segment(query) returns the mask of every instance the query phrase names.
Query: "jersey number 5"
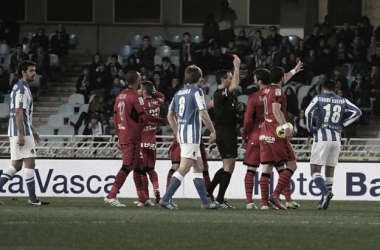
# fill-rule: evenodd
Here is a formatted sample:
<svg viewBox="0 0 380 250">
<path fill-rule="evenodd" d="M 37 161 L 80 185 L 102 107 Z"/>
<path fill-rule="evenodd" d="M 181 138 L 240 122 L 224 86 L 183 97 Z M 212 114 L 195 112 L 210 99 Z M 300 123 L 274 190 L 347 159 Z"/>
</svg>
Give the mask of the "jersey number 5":
<svg viewBox="0 0 380 250">
<path fill-rule="evenodd" d="M 329 122 L 331 115 L 331 122 L 336 123 L 338 123 L 340 119 L 341 113 L 341 106 L 339 105 L 335 105 L 334 104 L 332 112 L 333 111 L 332 117 L 331 114 L 331 104 L 327 104 L 327 105 L 323 107 L 326 113 L 325 115 L 324 122 Z"/>
</svg>

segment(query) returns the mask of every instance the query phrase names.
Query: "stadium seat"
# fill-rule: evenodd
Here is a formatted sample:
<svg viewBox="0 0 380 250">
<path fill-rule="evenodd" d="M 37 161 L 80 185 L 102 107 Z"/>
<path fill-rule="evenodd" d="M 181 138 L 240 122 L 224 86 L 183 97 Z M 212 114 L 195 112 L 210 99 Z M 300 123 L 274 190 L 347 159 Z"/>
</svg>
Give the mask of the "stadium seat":
<svg viewBox="0 0 380 250">
<path fill-rule="evenodd" d="M 78 43 L 78 36 L 75 34 L 70 34 L 69 37 L 69 45 L 74 48 L 77 47 Z"/>
<path fill-rule="evenodd" d="M 84 102 L 84 96 L 81 94 L 73 94 L 69 96 L 68 104 L 72 105 L 74 107 L 80 107 L 84 104 L 85 100 Z"/>
<path fill-rule="evenodd" d="M 287 37 L 289 37 L 289 43 L 293 45 L 293 47 L 296 47 L 294 48 L 298 47 L 300 41 L 300 37 L 299 37 L 295 35 L 291 35 Z"/>
<path fill-rule="evenodd" d="M 158 39 L 157 35 L 151 35 L 150 38 L 150 45 L 155 48 L 156 48 L 162 45 L 162 41 Z"/>
<path fill-rule="evenodd" d="M 40 86 L 40 79 L 43 77 L 40 75 L 36 75 L 35 78 L 35 80 L 29 84 L 29 87 L 32 88 L 39 88 Z"/>
<path fill-rule="evenodd" d="M 205 104 L 207 105 L 209 103 L 212 98 L 212 97 L 208 95 L 204 95 L 205 99 Z"/>
<path fill-rule="evenodd" d="M 4 63 L 2 65 L 4 70 L 8 70 L 10 67 L 11 60 L 12 54 L 8 54 L 10 55 L 5 56 Z"/>
<path fill-rule="evenodd" d="M 63 104 L 59 106 L 58 114 L 60 115 L 64 118 L 70 118 L 70 116 L 74 115 L 74 106 L 73 106 L 69 104 Z"/>
<path fill-rule="evenodd" d="M 123 59 L 119 54 L 118 56 L 118 60 L 117 60 L 122 66 L 123 64 Z M 106 64 L 108 65 L 111 61 L 111 57 L 110 55 L 107 59 Z"/>
<path fill-rule="evenodd" d="M 128 45 L 134 48 L 139 48 L 142 44 L 143 40 L 143 36 L 136 34 L 132 34 L 134 35 L 130 35 L 128 42 Z"/>
<path fill-rule="evenodd" d="M 94 94 L 90 96 L 88 104 L 89 103 L 93 102 L 92 101 L 96 95 L 97 94 Z"/>
<path fill-rule="evenodd" d="M 58 69 L 60 68 L 59 57 L 57 55 L 53 54 L 49 54 L 50 60 L 50 67 L 53 69 Z"/>
<path fill-rule="evenodd" d="M 171 55 L 171 48 L 168 46 L 159 46 L 156 51 L 156 55 L 158 55 L 162 57 L 170 57 Z"/>
<path fill-rule="evenodd" d="M 246 91 L 252 93 L 257 91 L 257 86 L 254 84 L 250 84 L 252 85 L 247 86 Z M 254 89 L 256 90 L 253 90 Z"/>
<path fill-rule="evenodd" d="M 167 40 L 169 40 L 171 42 L 182 42 L 182 38 L 181 36 L 176 34 L 173 34 L 169 36 Z"/>
<path fill-rule="evenodd" d="M 307 86 L 302 86 L 298 91 L 297 97 L 298 99 L 298 107 L 300 110 L 302 102 L 303 98 L 307 95 L 308 92 L 311 87 L 306 85 Z"/>
<path fill-rule="evenodd" d="M 54 128 L 51 126 L 47 124 L 43 125 L 41 125 L 38 129 L 38 133 L 41 135 L 54 135 Z"/>
<path fill-rule="evenodd" d="M 0 103 L 0 118 L 5 118 L 9 117 L 10 112 L 9 109 L 9 105 L 5 103 Z"/>
<path fill-rule="evenodd" d="M 58 135 L 75 135 L 75 130 L 73 126 L 69 125 L 65 125 L 61 126 L 58 130 Z"/>
<path fill-rule="evenodd" d="M 54 128 L 52 129 L 58 129 L 62 126 L 64 125 L 64 119 L 61 115 L 57 114 L 55 115 L 53 115 L 49 116 L 48 121 L 48 123 L 46 123 L 52 127 Z"/>
<path fill-rule="evenodd" d="M 209 95 L 212 97 L 213 97 L 214 93 L 217 89 L 217 84 L 214 84 L 210 86 L 208 94 Z"/>
<path fill-rule="evenodd" d="M 122 45 L 124 46 L 120 46 L 117 50 L 117 54 L 124 60 L 128 59 L 128 58 L 132 53 L 133 55 L 133 50 L 131 46 L 127 45 Z M 122 66 L 122 63 L 121 64 Z"/>
<path fill-rule="evenodd" d="M 255 37 L 255 35 L 252 35 L 247 37 L 249 41 L 249 42 L 251 45 Z"/>
<path fill-rule="evenodd" d="M 344 63 L 341 67 L 341 75 L 344 76 L 349 77 L 353 75 L 353 73 L 354 65 L 349 63 Z"/>
<path fill-rule="evenodd" d="M 79 114 L 79 115 L 83 112 L 87 113 L 88 112 L 89 104 L 85 104 L 80 106 L 78 114 Z"/>
<path fill-rule="evenodd" d="M 23 47 L 23 52 L 27 54 L 29 53 L 29 44 L 27 43 L 25 44 L 24 42 Z"/>
<path fill-rule="evenodd" d="M 317 84 L 319 80 L 319 76 L 317 75 L 318 76 L 314 76 L 311 82 L 310 86 L 312 87 Z"/>
<path fill-rule="evenodd" d="M 51 38 L 56 34 L 54 33 L 46 33 L 48 34 L 44 34 L 49 38 L 49 41 L 51 41 Z"/>
<path fill-rule="evenodd" d="M 1 58 L 6 56 L 10 53 L 10 49 L 8 45 L 6 44 L 0 44 L 0 56 Z"/>
<path fill-rule="evenodd" d="M 74 114 L 76 115 L 71 115 L 69 118 L 68 124 L 70 124 L 70 122 L 74 123 L 74 124 L 78 121 L 80 114 Z"/>
<path fill-rule="evenodd" d="M 8 105 L 10 105 L 11 101 L 10 94 L 6 94 L 4 95 L 4 99 L 3 103 L 4 103 Z"/>
<path fill-rule="evenodd" d="M 160 65 L 162 64 L 162 57 L 158 55 L 155 55 L 154 60 L 154 64 L 157 65 L 157 64 Z"/>
<path fill-rule="evenodd" d="M 355 81 L 355 76 L 351 76 L 347 77 L 347 79 L 348 87 L 351 88 L 352 82 Z"/>
<path fill-rule="evenodd" d="M 216 75 L 205 75 L 203 78 L 203 85 L 208 86 L 208 87 L 216 83 L 215 76 Z"/>
<path fill-rule="evenodd" d="M 203 39 L 201 36 L 197 35 L 192 35 L 191 37 L 191 41 L 195 43 L 200 43 L 204 40 Z"/>
<path fill-rule="evenodd" d="M 296 91 L 297 91 L 296 94 L 297 94 L 299 89 L 303 86 L 305 86 L 305 84 L 301 83 L 297 83 L 295 87 Z"/>
<path fill-rule="evenodd" d="M 249 65 L 250 62 L 253 57 L 253 55 L 248 55 L 244 57 L 248 65 Z"/>
<path fill-rule="evenodd" d="M 180 56 L 172 55 L 170 57 L 171 62 L 178 67 L 180 66 L 179 57 Z"/>
<path fill-rule="evenodd" d="M 238 102 L 243 102 L 241 103 L 247 104 L 248 100 L 248 97 L 250 96 L 246 95 L 239 95 L 237 98 Z"/>
</svg>

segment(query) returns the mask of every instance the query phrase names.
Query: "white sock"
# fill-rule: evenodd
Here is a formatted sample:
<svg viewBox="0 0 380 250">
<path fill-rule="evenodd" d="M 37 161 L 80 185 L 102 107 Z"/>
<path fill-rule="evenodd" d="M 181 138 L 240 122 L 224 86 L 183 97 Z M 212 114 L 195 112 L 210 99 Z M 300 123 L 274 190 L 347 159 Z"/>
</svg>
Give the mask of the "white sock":
<svg viewBox="0 0 380 250">
<path fill-rule="evenodd" d="M 203 173 L 193 173 L 193 179 L 198 178 L 203 179 Z"/>
<path fill-rule="evenodd" d="M 175 177 L 182 182 L 184 178 L 177 170 L 173 175 L 173 177 Z"/>
<path fill-rule="evenodd" d="M 326 177 L 325 179 L 325 183 L 328 190 L 331 191 L 332 191 L 333 181 L 333 177 Z"/>
<path fill-rule="evenodd" d="M 10 179 L 15 174 L 18 172 L 13 166 L 11 166 L 3 170 L 3 172 L 1 176 L 1 177 L 5 178 L 9 178 Z"/>
<path fill-rule="evenodd" d="M 33 169 L 24 168 L 24 176 L 25 180 L 27 183 L 33 180 L 34 180 L 34 176 L 35 170 Z"/>
</svg>

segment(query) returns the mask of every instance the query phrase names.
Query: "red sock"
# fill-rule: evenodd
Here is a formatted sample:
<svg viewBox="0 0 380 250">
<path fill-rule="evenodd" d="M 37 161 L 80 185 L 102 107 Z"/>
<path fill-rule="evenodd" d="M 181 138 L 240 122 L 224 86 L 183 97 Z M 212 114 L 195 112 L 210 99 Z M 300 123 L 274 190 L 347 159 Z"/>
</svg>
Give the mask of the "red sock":
<svg viewBox="0 0 380 250">
<path fill-rule="evenodd" d="M 139 202 L 145 202 L 146 200 L 145 193 L 144 195 L 144 190 L 143 179 L 142 174 L 135 170 L 134 169 L 133 177 L 135 184 L 137 192 Z"/>
<path fill-rule="evenodd" d="M 245 177 L 245 187 L 246 197 L 247 203 L 253 203 L 253 199 L 252 197 L 253 193 L 254 181 L 255 174 L 256 172 L 252 170 L 247 170 Z"/>
<path fill-rule="evenodd" d="M 280 173 L 278 182 L 275 190 L 272 194 L 274 197 L 279 198 L 280 195 L 284 190 L 286 186 L 290 185 L 290 180 L 293 174 L 293 171 L 287 168 L 282 172 Z"/>
<path fill-rule="evenodd" d="M 260 178 L 260 182 L 261 196 L 261 205 L 266 206 L 268 206 L 269 191 L 269 187 L 270 175 L 271 174 L 263 173 Z"/>
<path fill-rule="evenodd" d="M 170 183 L 170 179 L 171 181 L 172 176 L 176 170 L 172 169 L 170 169 L 167 176 L 167 180 L 166 191 L 168 188 Z"/>
<path fill-rule="evenodd" d="M 107 197 L 110 199 L 115 198 L 116 198 L 117 195 L 119 191 L 123 185 L 129 173 L 130 172 L 127 172 L 122 169 L 120 169 L 115 178 L 115 180 L 110 192 L 109 193 Z"/>
<path fill-rule="evenodd" d="M 149 199 L 149 183 L 148 178 L 146 174 L 147 173 L 145 173 L 141 175 L 143 183 L 143 188 L 145 199 Z"/>
<path fill-rule="evenodd" d="M 285 199 L 288 201 L 292 201 L 291 194 L 291 182 L 289 179 L 289 182 L 287 186 L 285 186 L 284 191 Z"/>
<path fill-rule="evenodd" d="M 203 178 L 205 182 L 206 190 L 207 190 L 209 186 L 211 181 L 210 180 L 209 172 L 206 170 L 204 171 L 203 172 Z"/>
<path fill-rule="evenodd" d="M 146 173 L 148 173 L 150 180 L 153 186 L 154 191 L 159 189 L 159 185 L 157 172 L 153 169 L 151 169 Z"/>
</svg>

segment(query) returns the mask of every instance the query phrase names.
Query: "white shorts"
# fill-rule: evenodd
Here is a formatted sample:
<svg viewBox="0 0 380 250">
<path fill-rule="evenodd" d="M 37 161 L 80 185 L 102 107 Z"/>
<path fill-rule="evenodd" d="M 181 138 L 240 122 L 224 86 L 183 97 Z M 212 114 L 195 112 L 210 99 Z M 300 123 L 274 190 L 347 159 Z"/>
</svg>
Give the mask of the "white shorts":
<svg viewBox="0 0 380 250">
<path fill-rule="evenodd" d="M 335 167 L 338 163 L 339 156 L 340 152 L 340 148 L 341 144 L 340 141 L 323 141 L 321 142 L 315 142 L 313 143 L 311 153 L 310 164 L 312 164 L 324 166 L 330 166 Z"/>
<path fill-rule="evenodd" d="M 23 147 L 18 146 L 18 136 L 9 137 L 10 139 L 11 161 L 12 160 L 18 160 L 28 158 L 36 158 L 36 153 L 34 137 L 32 135 L 30 136 L 25 136 L 25 143 Z"/>
<path fill-rule="evenodd" d="M 184 158 L 189 158 L 195 160 L 197 160 L 198 157 L 201 157 L 200 146 L 200 144 L 180 144 L 181 152 L 180 156 Z"/>
</svg>

